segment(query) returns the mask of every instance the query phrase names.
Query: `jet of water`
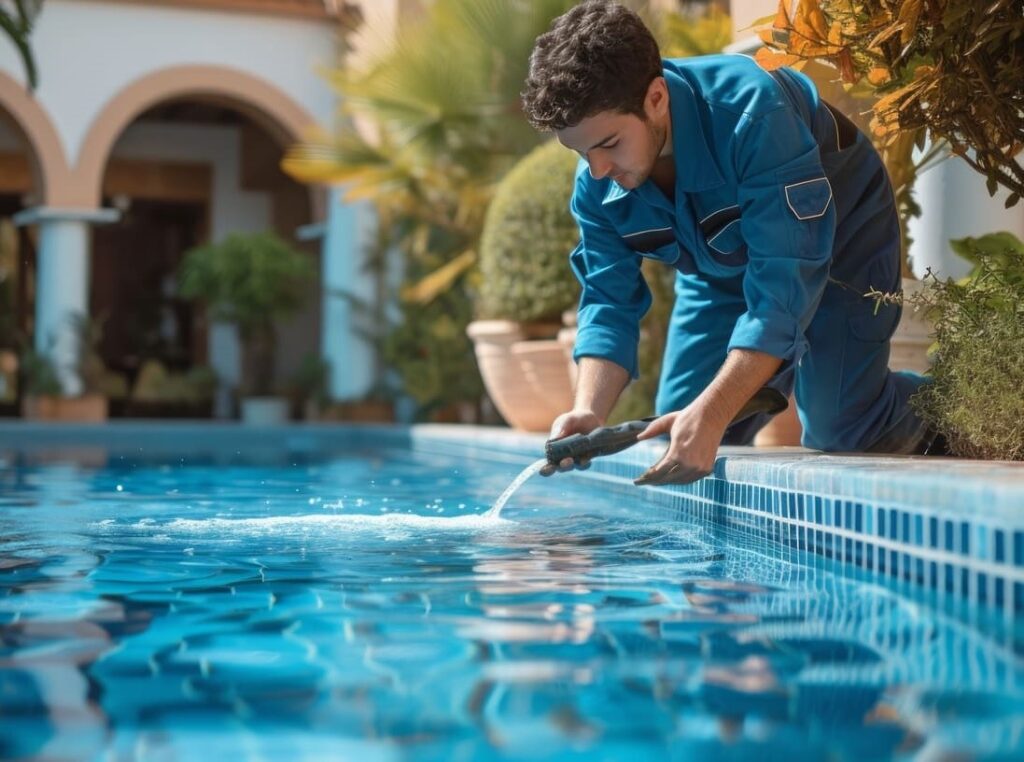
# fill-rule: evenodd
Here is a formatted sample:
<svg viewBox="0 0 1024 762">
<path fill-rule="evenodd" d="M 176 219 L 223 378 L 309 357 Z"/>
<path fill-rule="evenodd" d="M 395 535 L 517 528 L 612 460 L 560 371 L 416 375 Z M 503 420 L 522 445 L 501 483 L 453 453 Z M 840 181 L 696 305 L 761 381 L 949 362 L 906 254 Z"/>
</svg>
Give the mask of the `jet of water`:
<svg viewBox="0 0 1024 762">
<path fill-rule="evenodd" d="M 525 468 L 508 486 L 489 510 L 483 514 L 484 518 L 499 518 L 501 511 L 507 502 L 523 483 L 536 473 L 548 462 L 546 458 L 542 458 Z"/>
</svg>

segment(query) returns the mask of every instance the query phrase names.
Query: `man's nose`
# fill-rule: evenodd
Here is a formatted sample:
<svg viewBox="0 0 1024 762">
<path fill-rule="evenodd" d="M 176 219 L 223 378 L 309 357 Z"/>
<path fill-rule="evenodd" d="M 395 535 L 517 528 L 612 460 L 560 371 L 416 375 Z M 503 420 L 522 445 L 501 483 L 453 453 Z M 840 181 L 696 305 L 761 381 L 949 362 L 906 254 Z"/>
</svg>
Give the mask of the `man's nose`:
<svg viewBox="0 0 1024 762">
<path fill-rule="evenodd" d="M 611 169 L 611 164 L 609 161 L 598 158 L 588 159 L 589 170 L 592 177 L 596 180 L 602 179 L 610 173 Z"/>
</svg>

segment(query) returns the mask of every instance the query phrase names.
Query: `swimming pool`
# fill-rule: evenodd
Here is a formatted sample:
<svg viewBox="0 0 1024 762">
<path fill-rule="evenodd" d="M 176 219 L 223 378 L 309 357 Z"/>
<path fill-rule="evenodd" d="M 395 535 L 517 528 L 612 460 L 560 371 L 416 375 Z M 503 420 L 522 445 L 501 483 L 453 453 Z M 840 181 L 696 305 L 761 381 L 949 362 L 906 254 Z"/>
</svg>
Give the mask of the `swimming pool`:
<svg viewBox="0 0 1024 762">
<path fill-rule="evenodd" d="M 645 498 L 648 492 L 599 473 L 530 480 L 495 521 L 480 516 L 529 459 L 509 451 L 482 453 L 452 440 L 411 446 L 404 436 L 372 431 L 333 440 L 195 432 L 157 428 L 121 442 L 108 428 L 70 449 L 65 438 L 6 449 L 0 479 L 0 757 L 55 759 L 477 760 L 498 759 L 861 759 L 1018 758 L 1024 746 L 1024 632 L 1018 616 L 981 605 L 938 606 L 923 590 Z"/>
</svg>

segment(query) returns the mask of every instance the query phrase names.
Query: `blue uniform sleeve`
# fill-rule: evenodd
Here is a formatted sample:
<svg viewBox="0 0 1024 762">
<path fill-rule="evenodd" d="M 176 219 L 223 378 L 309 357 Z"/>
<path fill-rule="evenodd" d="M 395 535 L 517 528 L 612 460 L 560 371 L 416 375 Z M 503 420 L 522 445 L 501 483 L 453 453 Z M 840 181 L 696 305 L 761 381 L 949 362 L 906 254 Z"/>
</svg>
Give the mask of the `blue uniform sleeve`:
<svg viewBox="0 0 1024 762">
<path fill-rule="evenodd" d="M 836 221 L 835 205 L 830 184 L 821 164 L 817 145 L 805 124 L 790 107 L 782 107 L 741 123 L 734 146 L 734 159 L 738 182 L 738 202 L 741 208 L 741 230 L 748 247 L 749 262 L 742 282 L 747 311 L 740 317 L 732 333 L 728 347 L 756 350 L 796 364 L 808 347 L 804 333 L 827 285 Z"/>
<path fill-rule="evenodd" d="M 571 266 L 582 287 L 579 306 L 577 335 L 573 358 L 578 362 L 581 357 L 598 357 L 614 362 L 627 370 L 632 378 L 638 377 L 637 351 L 640 320 L 650 307 L 651 294 L 641 272 L 642 257 L 627 247 L 602 213 L 600 201 L 593 199 L 582 174 L 577 180 L 570 208 L 580 228 L 580 242 L 570 256 Z"/>
</svg>

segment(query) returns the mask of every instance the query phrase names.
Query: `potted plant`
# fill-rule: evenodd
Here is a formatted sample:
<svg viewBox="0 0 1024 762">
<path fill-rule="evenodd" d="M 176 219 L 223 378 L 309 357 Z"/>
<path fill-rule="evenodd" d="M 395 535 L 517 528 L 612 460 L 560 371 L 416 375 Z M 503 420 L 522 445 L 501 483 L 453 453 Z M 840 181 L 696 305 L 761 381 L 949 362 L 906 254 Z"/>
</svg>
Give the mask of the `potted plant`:
<svg viewBox="0 0 1024 762">
<path fill-rule="evenodd" d="M 71 317 L 76 351 L 74 373 L 80 382 L 81 390 L 79 394 L 69 394 L 53 352 L 25 351 L 20 360 L 20 385 L 22 392 L 22 417 L 31 420 L 54 420 L 84 422 L 101 422 L 107 420 L 110 396 L 124 396 L 127 387 L 123 377 L 107 370 L 98 352 L 98 347 L 102 337 L 102 321 L 91 319 L 88 315 L 76 314 Z"/>
<path fill-rule="evenodd" d="M 308 257 L 271 232 L 252 234 L 232 234 L 220 243 L 197 247 L 187 252 L 180 269 L 180 292 L 184 297 L 204 302 L 212 318 L 234 324 L 238 330 L 243 349 L 242 420 L 247 423 L 263 425 L 280 423 L 288 419 L 288 399 L 274 394 L 275 322 L 292 315 L 301 307 L 314 272 Z"/>
<path fill-rule="evenodd" d="M 578 240 L 578 228 L 568 209 L 577 165 L 576 157 L 555 141 L 549 141 L 526 155 L 499 184 L 485 218 L 480 248 L 480 283 L 477 309 L 480 319 L 469 324 L 466 331 L 473 340 L 480 371 L 489 394 L 502 417 L 514 427 L 536 431 L 547 431 L 555 417 L 572 406 L 572 384 L 563 346 L 558 339 L 562 313 L 576 304 L 579 288 L 566 259 Z"/>
<path fill-rule="evenodd" d="M 931 315 L 935 326 L 933 381 L 910 400 L 919 413 L 933 428 L 945 436 L 954 454 L 969 457 L 1005 460 L 1024 460 L 1024 291 L 1024 243 L 1007 232 L 953 241 L 954 250 L 975 265 L 968 276 L 958 281 L 926 276 L 926 287 L 912 299 L 915 306 Z"/>
<path fill-rule="evenodd" d="M 194 366 L 184 371 L 171 371 L 159 360 L 151 358 L 142 363 L 124 410 L 125 416 L 152 418 L 207 418 L 212 414 L 212 403 L 217 384 L 216 374 L 210 367 L 201 365 Z"/>
</svg>

